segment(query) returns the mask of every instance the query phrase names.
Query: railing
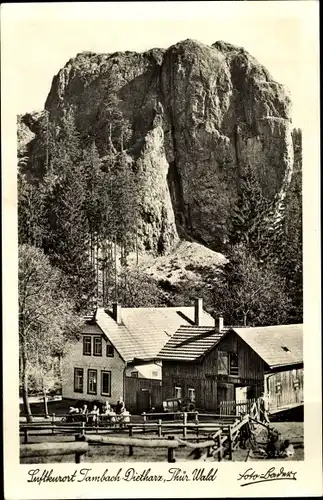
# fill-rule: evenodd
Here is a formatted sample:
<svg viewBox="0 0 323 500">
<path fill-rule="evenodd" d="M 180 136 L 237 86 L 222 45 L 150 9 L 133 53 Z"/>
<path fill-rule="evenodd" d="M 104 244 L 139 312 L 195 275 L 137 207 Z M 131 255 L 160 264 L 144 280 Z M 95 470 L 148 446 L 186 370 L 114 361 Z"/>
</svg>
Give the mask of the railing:
<svg viewBox="0 0 323 500">
<path fill-rule="evenodd" d="M 228 415 L 235 415 L 239 416 L 241 413 L 246 414 L 244 413 L 249 413 L 252 406 L 257 400 L 256 398 L 252 398 L 254 399 L 249 399 L 246 401 L 237 401 L 233 400 L 229 401 L 221 401 L 220 404 L 220 414 L 221 416 Z"/>
<path fill-rule="evenodd" d="M 207 448 L 207 453 L 222 460 L 225 453 L 224 442 L 228 455 L 228 459 L 232 461 L 232 455 L 239 443 L 239 436 L 241 428 L 249 422 L 249 414 L 240 418 L 224 417 L 222 421 L 198 423 L 194 422 L 187 422 L 187 414 L 183 413 L 183 422 L 164 422 L 160 419 L 156 422 L 132 423 L 118 430 L 124 433 L 128 432 L 128 436 L 121 436 L 115 435 L 116 429 L 111 427 L 87 426 L 84 421 L 78 425 L 72 424 L 64 424 L 52 422 L 21 424 L 20 431 L 24 436 L 24 444 L 21 449 L 21 458 L 35 456 L 48 456 L 72 453 L 73 447 L 60 447 L 58 443 L 40 443 L 32 444 L 30 448 L 26 447 L 28 442 L 28 436 L 35 435 L 35 431 L 49 431 L 49 434 L 60 433 L 78 433 L 75 439 L 79 441 L 83 441 L 87 444 L 100 444 L 129 446 L 129 456 L 133 455 L 134 447 L 163 448 L 168 448 L 168 462 L 175 461 L 175 449 L 179 447 L 198 448 Z M 193 443 L 192 440 L 199 441 L 201 434 L 207 435 L 206 441 Z M 150 436 L 138 438 L 133 435 L 136 433 L 144 434 L 147 432 Z M 110 432 L 115 434 L 110 436 L 98 434 L 100 430 L 106 434 Z M 200 414 L 199 417 L 209 417 L 215 414 Z M 75 460 L 80 460 L 81 451 L 77 451 L 78 455 Z M 152 436 L 153 433 L 157 433 L 157 437 Z M 164 437 L 169 432 L 171 436 Z M 182 440 L 177 434 L 182 434 Z M 38 432 L 36 435 L 45 435 Z M 34 451 L 36 455 L 31 455 Z"/>
<path fill-rule="evenodd" d="M 129 424 L 122 427 L 117 427 L 93 425 L 89 426 L 83 422 L 79 424 L 43 423 L 24 423 L 20 425 L 20 434 L 24 436 L 24 443 L 27 444 L 30 436 L 68 434 L 79 432 L 83 435 L 105 433 L 103 434 L 128 433 L 130 437 L 136 434 L 157 434 L 158 437 L 162 437 L 168 434 L 181 434 L 183 438 L 187 438 L 188 434 L 194 435 L 198 438 L 201 435 L 216 431 L 220 429 L 226 429 L 233 423 L 230 421 L 218 422 L 190 423 L 186 421 L 182 422 L 163 422 L 159 420 L 156 422 L 148 422 Z"/>
<path fill-rule="evenodd" d="M 76 443 L 37 443 L 21 445 L 20 448 L 20 459 L 24 459 L 44 457 L 48 457 L 65 455 L 69 455 L 73 454 L 75 457 L 75 463 L 81 463 L 81 456 L 87 453 L 89 446 L 87 442 L 78 442 Z"/>
<path fill-rule="evenodd" d="M 167 448 L 167 459 L 169 463 L 175 462 L 175 450 L 181 447 L 187 447 L 190 449 L 200 449 L 207 448 L 207 455 L 217 457 L 219 462 L 223 459 L 224 449 L 223 443 L 226 441 L 227 437 L 222 435 L 222 430 L 218 430 L 212 437 L 210 440 L 197 443 L 189 443 L 188 441 L 184 441 L 177 437 L 170 436 L 166 439 L 149 439 L 126 437 L 122 437 L 92 436 L 88 435 L 84 436 L 75 436 L 76 441 L 84 441 L 90 444 L 104 445 L 125 446 L 129 447 L 129 456 L 133 456 L 134 452 L 134 447 L 145 448 L 155 448 L 153 449 L 163 448 Z"/>
<path fill-rule="evenodd" d="M 162 414 L 161 413 L 149 414 L 143 414 L 143 421 L 136 423 L 125 423 L 121 421 L 118 423 L 105 422 L 102 418 L 100 422 L 90 424 L 84 420 L 82 421 L 63 422 L 60 417 L 59 422 L 54 413 L 50 416 L 50 421 L 46 420 L 41 422 L 20 423 L 20 433 L 24 435 L 24 443 L 27 444 L 29 435 L 35 435 L 35 431 L 39 431 L 36 435 L 41 433 L 41 435 L 77 432 L 84 434 L 93 433 L 129 432 L 129 437 L 136 433 L 157 433 L 158 437 L 175 432 L 182 434 L 183 438 L 187 437 L 188 433 L 193 433 L 198 438 L 200 434 L 213 431 L 227 427 L 234 422 L 237 417 L 232 415 L 208 414 L 204 414 L 196 412 L 189 412 Z M 181 420 L 177 420 L 165 422 L 160 417 L 157 421 L 156 416 L 172 416 L 176 415 Z M 211 423 L 209 419 L 215 419 Z M 188 417 L 193 417 L 192 421 Z M 154 415 L 155 421 L 152 420 Z"/>
</svg>

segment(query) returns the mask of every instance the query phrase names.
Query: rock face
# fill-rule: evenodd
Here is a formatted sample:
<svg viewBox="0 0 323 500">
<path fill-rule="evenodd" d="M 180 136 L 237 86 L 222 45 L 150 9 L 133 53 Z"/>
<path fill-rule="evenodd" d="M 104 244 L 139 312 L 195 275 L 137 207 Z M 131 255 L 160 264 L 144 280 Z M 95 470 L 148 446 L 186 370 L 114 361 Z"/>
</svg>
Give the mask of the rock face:
<svg viewBox="0 0 323 500">
<path fill-rule="evenodd" d="M 102 157 L 108 148 L 107 129 L 110 122 L 106 104 L 113 96 L 118 96 L 119 110 L 130 123 L 133 130 L 133 136 L 126 148 L 133 160 L 132 165 L 145 179 L 141 207 L 141 243 L 144 248 L 161 253 L 172 249 L 179 239 L 195 240 L 213 249 L 221 251 L 230 224 L 231 212 L 237 196 L 241 174 L 248 164 L 255 170 L 264 194 L 270 200 L 287 187 L 293 169 L 293 147 L 289 97 L 282 86 L 273 80 L 268 71 L 243 49 L 223 42 L 208 46 L 192 40 L 185 40 L 165 50 L 153 49 L 142 54 L 131 52 L 108 54 L 83 53 L 70 60 L 54 78 L 45 106 L 52 122 L 68 110 L 73 112 L 82 137 L 93 137 Z"/>
</svg>

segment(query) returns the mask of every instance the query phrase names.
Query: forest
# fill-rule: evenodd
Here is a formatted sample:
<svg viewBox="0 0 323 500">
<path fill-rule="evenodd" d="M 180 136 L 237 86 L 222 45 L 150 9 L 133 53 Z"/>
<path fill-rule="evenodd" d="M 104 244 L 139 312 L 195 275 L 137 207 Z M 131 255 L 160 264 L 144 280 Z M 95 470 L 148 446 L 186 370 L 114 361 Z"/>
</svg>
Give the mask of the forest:
<svg viewBox="0 0 323 500">
<path fill-rule="evenodd" d="M 115 103 L 109 103 L 110 123 L 106 133 L 108 147 L 103 157 L 94 140 L 80 135 L 72 113 L 65 114 L 53 124 L 45 111 L 38 123 L 40 130 L 32 158 L 20 158 L 18 168 L 19 307 L 20 365 L 23 394 L 28 394 L 28 384 L 46 386 L 46 375 L 53 369 L 53 358 L 63 355 L 69 341 L 76 338 L 82 315 L 88 314 L 98 306 L 108 307 L 113 302 L 119 302 L 125 307 L 136 307 L 190 305 L 195 297 L 203 297 L 205 306 L 212 315 L 224 314 L 225 324 L 251 326 L 302 322 L 302 161 L 301 130 L 293 130 L 294 170 L 287 192 L 268 203 L 251 167 L 246 165 L 240 180 L 240 188 L 230 225 L 224 253 L 226 264 L 209 268 L 201 284 L 188 279 L 175 286 L 165 278 L 157 281 L 141 268 L 142 249 L 139 239 L 141 183 L 129 149 L 133 132 L 129 123 L 115 109 Z"/>
</svg>

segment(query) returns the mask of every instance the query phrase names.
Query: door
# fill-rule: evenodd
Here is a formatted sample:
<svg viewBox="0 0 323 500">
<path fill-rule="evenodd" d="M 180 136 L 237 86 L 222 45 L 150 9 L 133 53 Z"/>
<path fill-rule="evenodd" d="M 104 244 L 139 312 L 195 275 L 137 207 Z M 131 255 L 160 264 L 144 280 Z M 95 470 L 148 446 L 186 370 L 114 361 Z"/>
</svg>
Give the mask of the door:
<svg viewBox="0 0 323 500">
<path fill-rule="evenodd" d="M 234 386 L 233 384 L 225 383 L 218 383 L 217 388 L 217 399 L 218 409 L 221 414 L 225 414 L 229 415 L 233 413 L 235 415 L 235 401 L 234 396 L 235 398 Z"/>
<path fill-rule="evenodd" d="M 138 391 L 137 392 L 137 412 L 140 413 L 149 411 L 151 407 L 151 395 L 149 390 L 147 389 L 142 389 Z"/>
<path fill-rule="evenodd" d="M 236 408 L 236 415 L 239 415 L 241 410 L 244 411 L 248 410 L 247 409 L 248 391 L 248 386 L 244 386 L 242 387 L 236 387 L 235 390 Z"/>
</svg>

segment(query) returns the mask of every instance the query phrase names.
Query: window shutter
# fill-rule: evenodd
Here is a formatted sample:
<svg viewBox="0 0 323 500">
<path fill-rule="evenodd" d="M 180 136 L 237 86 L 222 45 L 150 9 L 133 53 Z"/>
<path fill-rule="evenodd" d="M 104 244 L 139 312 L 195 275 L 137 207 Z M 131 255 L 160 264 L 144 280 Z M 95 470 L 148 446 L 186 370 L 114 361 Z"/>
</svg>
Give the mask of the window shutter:
<svg viewBox="0 0 323 500">
<path fill-rule="evenodd" d="M 228 354 L 225 352 L 218 351 L 218 374 L 228 374 Z"/>
</svg>

